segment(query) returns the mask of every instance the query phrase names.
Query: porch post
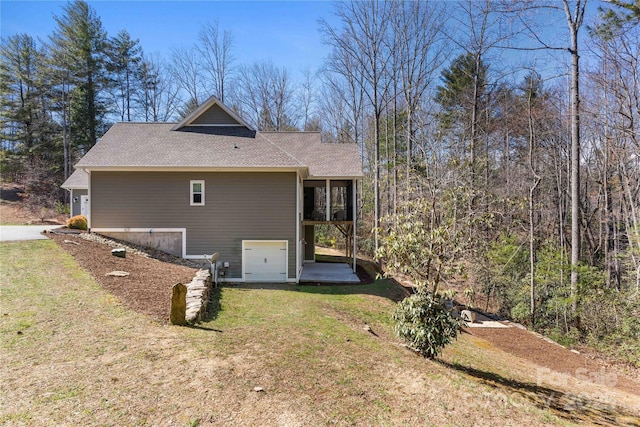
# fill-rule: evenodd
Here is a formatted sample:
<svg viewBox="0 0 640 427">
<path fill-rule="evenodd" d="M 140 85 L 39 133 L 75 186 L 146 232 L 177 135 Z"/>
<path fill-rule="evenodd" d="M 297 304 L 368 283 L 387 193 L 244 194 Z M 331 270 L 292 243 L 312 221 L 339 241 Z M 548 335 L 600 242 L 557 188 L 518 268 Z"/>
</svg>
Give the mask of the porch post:
<svg viewBox="0 0 640 427">
<path fill-rule="evenodd" d="M 300 172 L 299 169 L 296 173 L 296 210 L 295 214 L 296 234 L 296 245 L 295 249 L 296 253 L 296 284 L 299 283 L 301 271 L 302 261 L 305 257 L 300 255 L 303 250 L 304 246 L 301 241 L 301 229 L 302 225 L 301 216 L 301 201 L 304 199 L 301 196 L 301 189 L 302 189 Z"/>
<path fill-rule="evenodd" d="M 356 197 L 357 191 L 356 187 L 357 185 L 357 180 L 353 179 L 352 182 L 352 215 L 353 223 L 352 227 L 353 231 L 353 252 L 352 250 L 353 258 L 353 272 L 356 273 L 356 237 L 357 205 L 357 201 Z"/>
<path fill-rule="evenodd" d="M 331 221 L 331 205 L 330 207 L 331 200 L 331 196 L 330 181 L 328 178 L 326 181 L 326 204 L 325 221 Z"/>
<path fill-rule="evenodd" d="M 87 230 L 90 232 L 92 225 L 91 215 L 92 199 L 92 184 L 91 171 L 89 170 L 85 170 L 88 176 L 88 189 L 87 193 L 88 199 L 87 225 Z M 82 199 L 81 201 L 81 208 L 82 206 Z"/>
</svg>

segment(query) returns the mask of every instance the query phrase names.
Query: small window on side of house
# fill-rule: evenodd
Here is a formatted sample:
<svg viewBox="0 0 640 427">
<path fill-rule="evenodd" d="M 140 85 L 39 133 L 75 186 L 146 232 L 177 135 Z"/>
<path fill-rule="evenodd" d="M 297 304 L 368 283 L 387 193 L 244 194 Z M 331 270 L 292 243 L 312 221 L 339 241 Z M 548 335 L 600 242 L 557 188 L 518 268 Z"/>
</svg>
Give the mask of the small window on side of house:
<svg viewBox="0 0 640 427">
<path fill-rule="evenodd" d="M 190 180 L 190 206 L 205 206 L 205 180 Z"/>
</svg>

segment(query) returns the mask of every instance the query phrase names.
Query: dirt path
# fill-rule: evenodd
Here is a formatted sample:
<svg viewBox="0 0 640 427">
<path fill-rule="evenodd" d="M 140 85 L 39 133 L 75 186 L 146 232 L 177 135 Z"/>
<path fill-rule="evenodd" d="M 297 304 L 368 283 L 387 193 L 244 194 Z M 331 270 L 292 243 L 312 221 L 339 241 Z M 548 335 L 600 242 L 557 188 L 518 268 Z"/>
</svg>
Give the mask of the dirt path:
<svg viewBox="0 0 640 427">
<path fill-rule="evenodd" d="M 517 356 L 549 370 L 541 369 L 537 375 L 540 381 L 561 381 L 551 371 L 569 376 L 578 380 L 586 381 L 600 385 L 605 385 L 640 396 L 640 371 L 636 369 L 623 369 L 573 352 L 557 344 L 546 341 L 531 332 L 515 327 L 508 328 L 466 328 L 468 333 L 486 340 L 494 346 L 504 351 Z"/>
</svg>

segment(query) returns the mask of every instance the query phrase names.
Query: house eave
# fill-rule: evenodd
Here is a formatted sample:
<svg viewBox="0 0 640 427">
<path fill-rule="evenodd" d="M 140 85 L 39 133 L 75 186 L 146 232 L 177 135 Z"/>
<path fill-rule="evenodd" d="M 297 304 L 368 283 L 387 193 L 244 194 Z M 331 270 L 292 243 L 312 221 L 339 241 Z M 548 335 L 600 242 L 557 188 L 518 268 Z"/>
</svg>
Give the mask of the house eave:
<svg viewBox="0 0 640 427">
<path fill-rule="evenodd" d="M 240 167 L 226 166 L 222 167 L 204 166 L 78 166 L 88 172 L 96 171 L 117 172 L 292 172 L 303 171 L 307 168 L 295 167 Z"/>
<path fill-rule="evenodd" d="M 303 179 L 308 180 L 355 180 L 359 181 L 363 179 L 363 176 L 336 175 L 328 176 L 325 175 L 321 176 L 309 175 Z"/>
</svg>

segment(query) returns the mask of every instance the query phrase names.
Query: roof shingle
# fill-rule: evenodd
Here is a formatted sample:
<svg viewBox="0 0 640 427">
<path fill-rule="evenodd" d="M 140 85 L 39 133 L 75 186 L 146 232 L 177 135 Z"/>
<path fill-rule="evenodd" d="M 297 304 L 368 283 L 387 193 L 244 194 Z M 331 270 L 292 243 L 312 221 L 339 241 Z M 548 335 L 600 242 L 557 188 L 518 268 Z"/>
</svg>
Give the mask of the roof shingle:
<svg viewBox="0 0 640 427">
<path fill-rule="evenodd" d="M 76 169 L 67 179 L 60 187 L 68 190 L 77 189 L 88 189 L 88 183 L 89 179 L 88 175 L 85 170 L 80 169 Z"/>
<path fill-rule="evenodd" d="M 308 168 L 310 176 L 362 177 L 362 170 L 356 144 L 329 144 L 321 142 L 320 134 L 316 132 L 256 132 L 245 129 L 198 127 L 186 127 L 181 130 L 170 130 L 176 125 L 172 123 L 135 123 L 128 122 L 114 124 L 95 146 L 76 164 L 76 168 L 92 169 L 101 168 L 246 168 L 259 169 Z"/>
<path fill-rule="evenodd" d="M 360 157 L 356 143 L 322 143 L 320 132 L 261 132 L 263 136 L 308 167 L 310 176 L 321 177 L 359 177 L 363 176 Z"/>
</svg>

